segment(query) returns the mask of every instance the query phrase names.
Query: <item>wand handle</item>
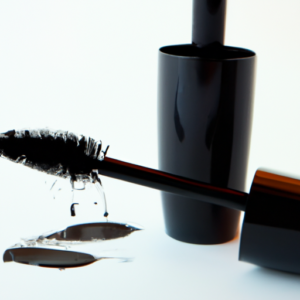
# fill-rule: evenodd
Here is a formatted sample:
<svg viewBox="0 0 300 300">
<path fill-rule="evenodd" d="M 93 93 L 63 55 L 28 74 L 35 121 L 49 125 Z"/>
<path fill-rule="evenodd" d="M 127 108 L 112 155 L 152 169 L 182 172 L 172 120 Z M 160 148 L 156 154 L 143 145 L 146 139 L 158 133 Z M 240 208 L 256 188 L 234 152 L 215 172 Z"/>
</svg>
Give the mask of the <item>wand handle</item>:
<svg viewBox="0 0 300 300">
<path fill-rule="evenodd" d="M 230 189 L 217 187 L 206 183 L 192 180 L 179 176 L 174 175 L 164 172 L 132 164 L 107 157 L 103 161 L 99 161 L 98 169 L 98 173 L 102 175 L 125 181 L 148 187 L 175 194 L 226 207 L 237 210 L 245 210 L 248 197 L 248 194 Z"/>
</svg>

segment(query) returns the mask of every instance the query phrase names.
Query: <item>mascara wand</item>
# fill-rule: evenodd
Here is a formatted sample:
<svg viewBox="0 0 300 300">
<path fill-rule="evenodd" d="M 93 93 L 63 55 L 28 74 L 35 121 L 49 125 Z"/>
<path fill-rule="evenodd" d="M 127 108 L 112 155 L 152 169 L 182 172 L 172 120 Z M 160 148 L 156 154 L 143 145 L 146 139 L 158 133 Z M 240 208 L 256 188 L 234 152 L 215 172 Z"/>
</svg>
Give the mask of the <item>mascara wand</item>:
<svg viewBox="0 0 300 300">
<path fill-rule="evenodd" d="M 197 181 L 160 171 L 120 161 L 106 156 L 107 150 L 103 151 L 101 142 L 85 136 L 79 136 L 67 131 L 58 131 L 54 132 L 47 129 L 41 130 L 26 130 L 18 131 L 12 130 L 0 135 L 0 156 L 11 161 L 52 175 L 71 179 L 71 181 L 84 181 L 88 180 L 96 184 L 99 180 L 99 174 L 175 194 L 237 210 L 246 211 L 242 228 L 239 259 L 243 261 L 270 268 L 300 274 L 300 180 L 260 170 L 256 172 L 249 194 Z"/>
</svg>

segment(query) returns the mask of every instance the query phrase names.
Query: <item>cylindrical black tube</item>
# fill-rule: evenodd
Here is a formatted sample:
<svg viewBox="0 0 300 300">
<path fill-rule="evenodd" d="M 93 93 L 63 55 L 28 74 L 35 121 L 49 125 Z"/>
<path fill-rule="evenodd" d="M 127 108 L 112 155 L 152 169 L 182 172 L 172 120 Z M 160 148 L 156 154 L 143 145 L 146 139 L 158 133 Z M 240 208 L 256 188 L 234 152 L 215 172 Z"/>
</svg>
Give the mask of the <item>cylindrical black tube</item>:
<svg viewBox="0 0 300 300">
<path fill-rule="evenodd" d="M 238 190 L 245 191 L 245 187 L 251 131 L 255 65 L 255 53 L 249 50 L 215 45 L 210 47 L 199 48 L 192 45 L 179 45 L 160 48 L 159 54 L 158 116 L 159 154 L 159 167 L 162 171 L 209 183 L 216 186 Z M 236 236 L 239 221 L 240 213 L 234 210 L 193 200 L 189 198 L 162 193 L 163 210 L 167 234 L 176 239 L 187 242 L 201 244 L 213 244 L 226 242 Z"/>
<path fill-rule="evenodd" d="M 222 45 L 224 44 L 225 19 L 226 15 L 226 0 L 193 0 L 193 17 L 192 38 L 192 42 L 199 47 L 207 46 L 213 43 L 218 43 Z"/>
</svg>

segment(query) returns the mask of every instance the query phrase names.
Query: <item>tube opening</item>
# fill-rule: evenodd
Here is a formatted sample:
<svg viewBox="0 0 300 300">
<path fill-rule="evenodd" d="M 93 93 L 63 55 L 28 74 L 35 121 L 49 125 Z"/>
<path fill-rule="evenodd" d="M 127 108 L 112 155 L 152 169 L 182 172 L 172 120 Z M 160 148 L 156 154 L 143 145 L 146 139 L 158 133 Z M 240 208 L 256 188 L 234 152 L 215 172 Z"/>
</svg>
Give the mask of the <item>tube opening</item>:
<svg viewBox="0 0 300 300">
<path fill-rule="evenodd" d="M 205 59 L 214 60 L 223 60 L 242 59 L 255 56 L 255 54 L 253 51 L 246 49 L 226 46 L 218 45 L 214 45 L 206 47 L 200 48 L 195 45 L 191 44 L 184 45 L 178 45 L 166 46 L 159 49 L 162 53 L 169 55 L 191 58 Z"/>
</svg>

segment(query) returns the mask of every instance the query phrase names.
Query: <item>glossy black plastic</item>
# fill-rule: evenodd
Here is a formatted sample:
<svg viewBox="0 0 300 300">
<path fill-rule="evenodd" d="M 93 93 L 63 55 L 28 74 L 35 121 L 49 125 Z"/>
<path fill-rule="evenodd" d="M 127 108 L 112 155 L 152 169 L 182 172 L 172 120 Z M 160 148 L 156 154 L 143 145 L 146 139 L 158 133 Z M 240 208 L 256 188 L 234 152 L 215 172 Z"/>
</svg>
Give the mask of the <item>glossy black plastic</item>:
<svg viewBox="0 0 300 300">
<path fill-rule="evenodd" d="M 225 207 L 237 210 L 245 210 L 248 197 L 249 194 L 230 189 L 222 188 L 208 184 L 204 182 L 200 182 L 179 176 L 156 170 L 132 164 L 107 157 L 102 161 L 98 161 L 94 160 L 94 168 L 97 168 L 99 174 L 113 178 L 141 185 L 170 193 L 213 204 L 221 205 Z"/>
<path fill-rule="evenodd" d="M 299 216 L 300 208 L 300 180 L 295 179 L 259 170 L 255 175 L 246 209 L 241 238 L 239 260 L 270 268 L 300 274 L 300 220 Z"/>
<path fill-rule="evenodd" d="M 192 42 L 199 47 L 207 46 L 213 43 L 218 43 L 223 45 L 224 43 L 225 20 L 226 12 L 226 0 L 193 0 L 193 17 L 192 38 Z"/>
<path fill-rule="evenodd" d="M 223 46 L 216 44 L 202 48 L 191 45 L 166 46 L 159 50 L 158 121 L 159 151 L 159 168 L 163 171 L 175 174 L 221 187 L 244 191 L 247 169 L 252 119 L 254 80 L 256 56 L 254 52 L 245 49 Z M 187 242 L 199 244 L 213 244 L 222 243 L 230 240 L 236 236 L 240 216 L 240 212 L 223 207 L 200 202 L 184 197 L 163 193 L 162 198 L 164 216 L 167 234 L 176 239 Z"/>
</svg>

